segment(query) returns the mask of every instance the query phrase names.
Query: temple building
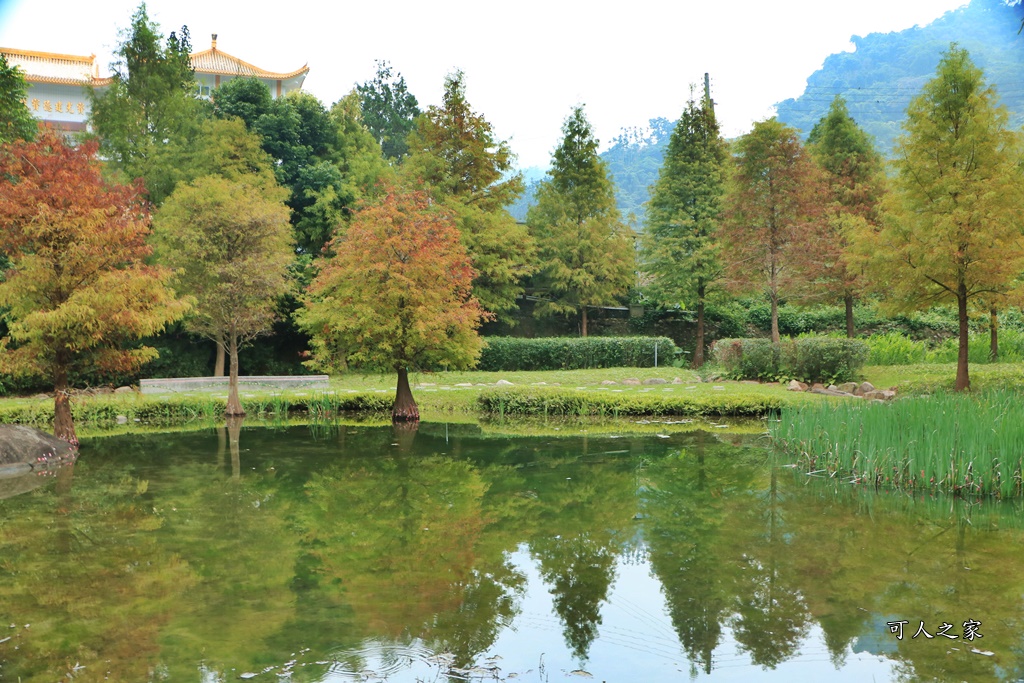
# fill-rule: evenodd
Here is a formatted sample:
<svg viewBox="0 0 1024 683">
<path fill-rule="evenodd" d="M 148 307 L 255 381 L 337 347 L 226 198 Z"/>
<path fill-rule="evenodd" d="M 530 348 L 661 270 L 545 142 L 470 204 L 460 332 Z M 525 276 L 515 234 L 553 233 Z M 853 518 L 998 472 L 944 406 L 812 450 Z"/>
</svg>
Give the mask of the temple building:
<svg viewBox="0 0 1024 683">
<path fill-rule="evenodd" d="M 86 88 L 105 88 L 113 80 L 109 77 L 100 77 L 95 55 L 81 56 L 6 48 L 0 48 L 9 65 L 20 69 L 24 75 L 28 85 L 25 103 L 35 118 L 67 133 L 86 131 L 90 110 L 90 102 Z M 197 82 L 197 95 L 208 98 L 215 89 L 232 78 L 254 77 L 266 84 L 273 98 L 281 97 L 292 91 L 301 89 L 309 69 L 308 64 L 292 72 L 280 73 L 264 70 L 218 49 L 217 34 L 213 34 L 210 49 L 190 54 L 190 58 Z"/>
</svg>

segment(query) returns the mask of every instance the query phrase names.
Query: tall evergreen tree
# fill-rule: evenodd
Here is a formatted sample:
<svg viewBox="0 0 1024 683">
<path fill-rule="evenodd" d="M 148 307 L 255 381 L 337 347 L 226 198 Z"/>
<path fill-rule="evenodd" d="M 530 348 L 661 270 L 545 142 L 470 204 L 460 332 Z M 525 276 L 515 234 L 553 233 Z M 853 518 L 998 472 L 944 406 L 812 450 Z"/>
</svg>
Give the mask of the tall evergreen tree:
<svg viewBox="0 0 1024 683">
<path fill-rule="evenodd" d="M 355 86 L 361 100 L 364 123 L 380 145 L 386 158 L 396 160 L 404 156 L 408 150 L 406 139 L 415 126 L 415 121 L 421 112 L 416 97 L 409 92 L 404 78 L 399 72 L 393 71 L 391 65 L 386 61 L 378 61 L 376 75 L 371 81 Z"/>
<path fill-rule="evenodd" d="M 999 104 L 994 89 L 986 84 L 981 69 L 975 66 L 966 51 L 953 44 L 940 60 L 936 75 L 910 104 L 894 162 L 896 172 L 884 222 L 879 230 L 864 230 L 858 237 L 856 248 L 861 259 L 870 267 L 874 282 L 894 306 L 905 308 L 928 306 L 940 301 L 954 301 L 958 309 L 959 337 L 956 390 L 970 389 L 968 362 L 968 305 L 973 301 L 984 301 L 987 306 L 1009 289 L 1024 268 L 1024 247 L 1021 236 L 1021 216 L 1024 212 L 1021 163 L 1022 135 L 1009 129 L 1007 109 Z"/>
<path fill-rule="evenodd" d="M 696 344 L 692 364 L 696 369 L 704 364 L 705 302 L 723 275 L 717 231 L 725 185 L 725 165 L 728 154 L 725 142 L 721 137 L 710 94 L 706 89 L 699 103 L 692 95 L 672 134 L 659 176 L 648 205 L 647 226 L 642 243 L 642 269 L 653 278 L 650 291 L 659 302 L 669 304 L 695 305 L 697 313 Z"/>
<path fill-rule="evenodd" d="M 496 140 L 491 125 L 481 114 L 474 112 L 466 98 L 464 76 L 460 70 L 446 77 L 442 107 L 433 106 L 417 120 L 417 126 L 409 137 L 409 155 L 401 168 L 410 185 L 425 184 L 436 201 L 448 207 L 456 217 L 462 241 L 470 255 L 476 274 L 473 285 L 474 294 L 485 309 L 512 322 L 510 314 L 517 306 L 517 298 L 523 294 L 522 280 L 533 272 L 534 244 L 527 229 L 516 222 L 506 209 L 524 190 L 521 174 L 513 172 L 514 157 L 507 142 Z"/>
<path fill-rule="evenodd" d="M 815 248 L 806 252 L 806 274 L 812 297 L 826 296 L 843 299 L 845 307 L 847 336 L 853 338 L 855 334 L 853 311 L 854 300 L 864 286 L 859 269 L 848 267 L 846 258 L 851 230 L 861 223 L 877 225 L 884 188 L 884 171 L 881 155 L 875 150 L 871 138 L 850 116 L 844 98 L 836 96 L 827 114 L 814 126 L 808 139 L 809 150 L 824 172 L 833 202 L 827 212 L 826 219 L 818 223 L 823 232 L 818 236 Z"/>
<path fill-rule="evenodd" d="M 598 143 L 581 106 L 576 106 L 563 125 L 563 140 L 554 153 L 550 177 L 539 185 L 536 204 L 528 212 L 527 223 L 537 242 L 540 269 L 539 292 L 546 299 L 536 308 L 539 315 L 554 313 L 581 315 L 581 336 L 587 336 L 587 307 L 614 304 L 635 282 L 635 257 L 634 234 L 622 220 L 615 202 L 613 183 L 597 151 Z"/>
<path fill-rule="evenodd" d="M 2 53 L 0 53 L 0 145 L 17 140 L 33 140 L 37 129 L 37 124 L 26 106 L 25 101 L 27 94 L 27 84 L 23 75 L 18 67 L 11 67 Z"/>
<path fill-rule="evenodd" d="M 201 102 L 194 96 L 195 80 L 190 61 L 191 46 L 187 27 L 182 27 L 180 35 L 173 32 L 164 41 L 158 25 L 149 19 L 145 3 L 141 3 L 133 15 L 130 27 L 122 33 L 123 40 L 116 51 L 111 85 L 104 90 L 90 90 L 92 123 L 101 141 L 101 152 L 130 178 L 142 177 L 147 180 L 152 169 L 151 159 L 157 149 L 168 141 L 179 137 L 200 118 Z"/>
</svg>

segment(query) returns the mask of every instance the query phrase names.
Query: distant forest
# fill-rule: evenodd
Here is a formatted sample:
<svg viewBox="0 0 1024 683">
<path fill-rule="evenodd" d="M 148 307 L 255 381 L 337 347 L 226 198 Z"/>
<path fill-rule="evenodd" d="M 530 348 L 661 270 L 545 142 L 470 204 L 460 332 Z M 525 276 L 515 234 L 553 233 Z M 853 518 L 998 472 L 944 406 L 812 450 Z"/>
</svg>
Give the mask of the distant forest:
<svg viewBox="0 0 1024 683">
<path fill-rule="evenodd" d="M 1024 19 L 1024 3 L 1009 5 L 1002 0 L 973 0 L 968 6 L 949 12 L 927 26 L 910 28 L 900 32 L 851 37 L 857 50 L 830 55 L 821 68 L 809 77 L 803 96 L 777 103 L 777 119 L 807 134 L 826 112 L 836 93 L 843 96 L 854 119 L 874 137 L 880 153 L 891 155 L 909 101 L 934 74 L 941 54 L 954 41 L 969 51 L 974 62 L 984 70 L 987 81 L 992 84 L 1011 113 L 1011 124 L 1017 128 L 1024 124 L 1024 34 L 1018 34 Z M 635 228 L 642 231 L 649 186 L 655 182 L 675 122 L 662 118 L 651 119 L 646 126 L 624 130 L 602 154 L 616 183 L 619 209 Z M 527 192 L 508 209 L 517 220 L 524 221 L 543 170 L 532 168 L 526 170 Z"/>
<path fill-rule="evenodd" d="M 941 53 L 954 41 L 968 50 L 974 63 L 984 70 L 985 76 L 1011 112 L 1011 125 L 1018 127 L 1024 124 L 1024 35 L 1019 34 L 1024 8 L 1021 4 L 1008 5 L 1002 0 L 973 0 L 968 6 L 949 12 L 925 27 L 916 27 L 896 33 L 878 34 L 851 38 L 857 50 L 830 55 L 822 68 L 809 76 L 804 95 L 777 104 L 777 119 L 802 131 L 805 136 L 825 113 L 836 94 L 843 96 L 854 119 L 875 138 L 878 149 L 887 156 L 891 155 L 908 103 L 934 75 Z"/>
</svg>

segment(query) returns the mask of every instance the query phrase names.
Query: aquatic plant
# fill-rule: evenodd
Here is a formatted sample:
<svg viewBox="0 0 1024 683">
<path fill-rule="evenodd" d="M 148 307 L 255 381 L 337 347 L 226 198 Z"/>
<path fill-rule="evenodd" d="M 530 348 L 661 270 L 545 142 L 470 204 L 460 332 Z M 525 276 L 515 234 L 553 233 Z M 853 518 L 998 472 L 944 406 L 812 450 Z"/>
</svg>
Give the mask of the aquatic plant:
<svg viewBox="0 0 1024 683">
<path fill-rule="evenodd" d="M 1004 497 L 1021 495 L 1024 463 L 1024 402 L 1020 393 L 1009 391 L 993 391 L 964 396 L 946 393 L 902 399 L 889 404 L 856 402 L 820 403 L 782 409 L 780 420 L 770 428 L 774 444 L 808 472 L 859 484 L 917 490 L 934 490 L 962 494 L 988 494 Z"/>
</svg>

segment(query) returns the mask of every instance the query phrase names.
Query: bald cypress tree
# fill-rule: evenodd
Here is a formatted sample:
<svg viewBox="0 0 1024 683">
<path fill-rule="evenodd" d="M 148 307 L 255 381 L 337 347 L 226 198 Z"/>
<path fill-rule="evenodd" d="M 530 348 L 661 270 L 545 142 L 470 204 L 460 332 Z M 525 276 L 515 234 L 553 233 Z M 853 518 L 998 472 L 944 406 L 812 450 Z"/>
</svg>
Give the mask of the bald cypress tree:
<svg viewBox="0 0 1024 683">
<path fill-rule="evenodd" d="M 696 369 L 704 364 L 705 303 L 723 275 L 716 232 L 721 211 L 725 180 L 726 145 L 721 136 L 709 92 L 706 88 L 699 102 L 691 96 L 673 132 L 657 182 L 654 186 L 648 209 L 646 230 L 643 237 L 641 257 L 642 268 L 652 279 L 649 291 L 659 303 L 696 307 L 697 319 L 696 344 L 692 364 Z"/>
<path fill-rule="evenodd" d="M 598 143 L 581 106 L 577 106 L 563 124 L 563 141 L 555 151 L 548 179 L 541 183 L 537 193 L 537 204 L 528 211 L 527 222 L 537 243 L 540 269 L 538 292 L 545 298 L 536 310 L 541 315 L 554 313 L 572 315 L 579 311 L 581 336 L 587 336 L 587 308 L 612 304 L 626 294 L 635 281 L 635 251 L 633 233 L 623 221 L 615 203 L 614 188 L 606 166 L 597 153 Z"/>
</svg>

